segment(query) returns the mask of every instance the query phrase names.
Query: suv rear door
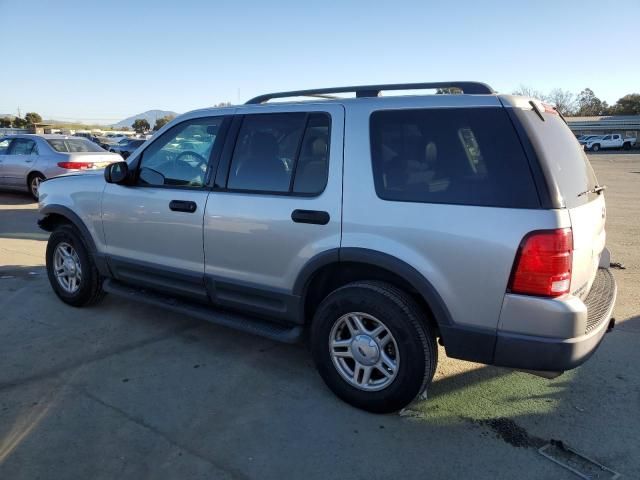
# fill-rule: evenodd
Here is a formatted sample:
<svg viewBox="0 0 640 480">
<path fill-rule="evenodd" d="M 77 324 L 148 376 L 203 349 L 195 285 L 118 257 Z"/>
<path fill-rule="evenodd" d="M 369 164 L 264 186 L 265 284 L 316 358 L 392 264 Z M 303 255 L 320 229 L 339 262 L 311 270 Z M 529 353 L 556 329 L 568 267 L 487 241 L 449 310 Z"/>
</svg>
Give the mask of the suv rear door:
<svg viewBox="0 0 640 480">
<path fill-rule="evenodd" d="M 573 235 L 573 255 L 571 292 L 584 299 L 587 295 L 597 272 L 601 255 L 605 247 L 605 219 L 606 213 L 604 195 L 592 191 L 597 185 L 597 180 L 588 158 L 566 124 L 558 114 L 548 109 L 541 108 L 542 119 L 530 108 L 517 108 L 513 110 L 523 123 L 540 161 L 551 190 L 557 192 L 559 205 L 567 208 L 570 216 Z"/>
<path fill-rule="evenodd" d="M 208 200 L 204 221 L 205 276 L 211 297 L 218 305 L 252 310 L 256 313 L 287 321 L 300 321 L 299 300 L 293 290 L 298 274 L 312 258 L 328 253 L 337 257 L 341 234 L 342 181 L 344 106 L 335 104 L 308 104 L 301 105 L 260 105 L 239 107 L 228 135 L 216 177 L 216 185 Z"/>
</svg>

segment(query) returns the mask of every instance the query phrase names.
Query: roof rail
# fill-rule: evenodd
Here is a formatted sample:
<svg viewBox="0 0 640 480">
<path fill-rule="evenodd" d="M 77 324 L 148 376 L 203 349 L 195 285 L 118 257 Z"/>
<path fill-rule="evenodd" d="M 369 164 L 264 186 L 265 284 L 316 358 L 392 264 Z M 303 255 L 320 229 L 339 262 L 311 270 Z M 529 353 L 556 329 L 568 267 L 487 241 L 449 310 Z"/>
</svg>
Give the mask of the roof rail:
<svg viewBox="0 0 640 480">
<path fill-rule="evenodd" d="M 329 95 L 337 93 L 355 93 L 357 98 L 368 97 L 378 97 L 381 91 L 415 90 L 428 89 L 435 89 L 456 88 L 461 90 L 465 94 L 492 94 L 496 92 L 486 83 L 465 81 L 451 81 L 448 82 L 410 83 L 402 84 L 391 84 L 338 87 L 270 93 L 255 97 L 246 102 L 246 104 L 260 104 L 276 98 L 303 97 L 310 97 L 333 98 Z"/>
</svg>

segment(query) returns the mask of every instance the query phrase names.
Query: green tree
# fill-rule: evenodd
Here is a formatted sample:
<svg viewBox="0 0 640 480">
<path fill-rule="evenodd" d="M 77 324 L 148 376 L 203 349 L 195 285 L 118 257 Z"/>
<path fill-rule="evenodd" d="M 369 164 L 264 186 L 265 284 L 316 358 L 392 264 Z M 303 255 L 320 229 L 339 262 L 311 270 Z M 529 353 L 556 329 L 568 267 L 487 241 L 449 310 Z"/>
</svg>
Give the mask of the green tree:
<svg viewBox="0 0 640 480">
<path fill-rule="evenodd" d="M 633 93 L 635 94 L 629 94 L 624 96 L 617 101 L 615 105 L 611 107 L 612 113 L 620 115 L 640 115 L 640 94 Z"/>
<path fill-rule="evenodd" d="M 141 134 L 146 132 L 149 131 L 150 127 L 149 122 L 145 119 L 136 119 L 132 125 L 132 127 L 136 132 L 137 133 Z"/>
<path fill-rule="evenodd" d="M 15 128 L 23 128 L 27 126 L 27 122 L 25 119 L 15 116 L 12 122 L 12 126 Z"/>
<path fill-rule="evenodd" d="M 578 107 L 575 115 L 582 116 L 594 116 L 605 115 L 609 113 L 609 107 L 606 101 L 600 100 L 590 88 L 586 88 L 578 94 L 577 105 Z"/>
<path fill-rule="evenodd" d="M 167 115 L 157 119 L 153 128 L 154 131 L 158 131 L 160 129 L 175 118 L 175 116 L 171 115 Z"/>
<path fill-rule="evenodd" d="M 38 123 L 42 123 L 42 118 L 38 113 L 34 112 L 29 112 L 25 114 L 25 118 L 24 118 L 27 123 L 27 125 L 32 126 Z"/>
<path fill-rule="evenodd" d="M 12 123 L 11 119 L 7 117 L 3 117 L 5 118 L 0 118 L 0 128 L 10 128 Z"/>
</svg>

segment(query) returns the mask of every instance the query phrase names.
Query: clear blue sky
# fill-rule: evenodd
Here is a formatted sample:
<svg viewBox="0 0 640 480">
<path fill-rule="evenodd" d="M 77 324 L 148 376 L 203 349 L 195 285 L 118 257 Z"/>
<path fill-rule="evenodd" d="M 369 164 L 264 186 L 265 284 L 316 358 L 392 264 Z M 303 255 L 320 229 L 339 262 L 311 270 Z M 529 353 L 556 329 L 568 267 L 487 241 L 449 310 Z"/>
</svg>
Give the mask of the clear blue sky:
<svg viewBox="0 0 640 480">
<path fill-rule="evenodd" d="M 466 1 L 372 1 L 195 1 L 0 0 L 3 61 L 0 76 L 0 113 L 35 111 L 50 119 L 95 120 L 110 124 L 130 115 L 154 108 L 183 112 L 225 101 L 238 102 L 268 91 L 356 84 L 449 80 L 482 80 L 502 92 L 510 92 L 522 84 L 546 92 L 556 86 L 576 93 L 588 86 L 602 99 L 613 104 L 621 95 L 640 91 L 640 1 Z"/>
</svg>

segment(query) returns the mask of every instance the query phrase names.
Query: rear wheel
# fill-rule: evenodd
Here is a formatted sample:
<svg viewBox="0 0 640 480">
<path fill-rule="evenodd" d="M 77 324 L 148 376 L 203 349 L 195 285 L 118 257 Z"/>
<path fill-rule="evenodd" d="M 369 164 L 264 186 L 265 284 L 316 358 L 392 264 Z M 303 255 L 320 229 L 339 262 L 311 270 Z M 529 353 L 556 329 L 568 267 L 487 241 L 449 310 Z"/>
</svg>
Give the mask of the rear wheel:
<svg viewBox="0 0 640 480">
<path fill-rule="evenodd" d="M 39 189 L 41 182 L 45 180 L 45 178 L 41 173 L 35 172 L 30 175 L 28 181 L 29 192 L 36 201 L 39 197 Z"/>
<path fill-rule="evenodd" d="M 628 142 L 627 142 L 623 144 L 623 150 L 630 150 L 631 146 L 632 145 Z"/>
<path fill-rule="evenodd" d="M 406 406 L 424 390 L 433 377 L 437 361 L 437 348 L 434 335 L 428 325 L 424 313 L 411 297 L 404 292 L 386 283 L 362 281 L 349 284 L 334 291 L 322 302 L 314 317 L 311 332 L 311 342 L 313 357 L 320 374 L 331 390 L 340 398 L 358 408 L 377 413 L 386 413 L 396 411 Z"/>
<path fill-rule="evenodd" d="M 67 304 L 78 307 L 88 305 L 99 301 L 104 295 L 102 288 L 102 280 L 93 260 L 80 235 L 75 228 L 69 225 L 64 225 L 57 228 L 50 236 L 46 251 L 46 264 L 49 281 L 56 295 Z"/>
</svg>

